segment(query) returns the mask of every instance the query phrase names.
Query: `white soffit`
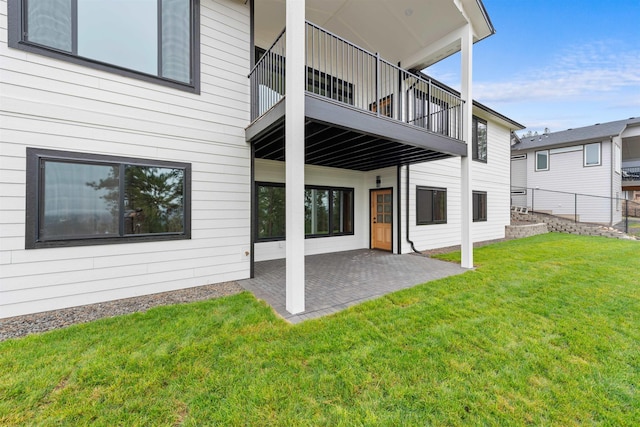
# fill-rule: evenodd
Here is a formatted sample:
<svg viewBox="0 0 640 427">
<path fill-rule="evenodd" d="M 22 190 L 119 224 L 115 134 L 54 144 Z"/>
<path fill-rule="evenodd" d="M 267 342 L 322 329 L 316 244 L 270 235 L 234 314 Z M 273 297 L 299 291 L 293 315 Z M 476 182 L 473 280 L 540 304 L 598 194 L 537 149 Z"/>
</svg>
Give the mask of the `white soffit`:
<svg viewBox="0 0 640 427">
<path fill-rule="evenodd" d="M 455 0 L 306 0 L 306 19 L 372 52 L 379 52 L 382 58 L 395 63 L 424 50 L 437 41 L 465 25 L 466 19 L 457 6 Z M 266 49 L 284 27 L 285 13 L 285 0 L 255 0 L 255 44 Z M 492 33 L 492 28 L 483 15 L 483 10 L 477 0 L 462 0 L 462 4 L 473 23 L 477 38 L 483 38 Z"/>
</svg>

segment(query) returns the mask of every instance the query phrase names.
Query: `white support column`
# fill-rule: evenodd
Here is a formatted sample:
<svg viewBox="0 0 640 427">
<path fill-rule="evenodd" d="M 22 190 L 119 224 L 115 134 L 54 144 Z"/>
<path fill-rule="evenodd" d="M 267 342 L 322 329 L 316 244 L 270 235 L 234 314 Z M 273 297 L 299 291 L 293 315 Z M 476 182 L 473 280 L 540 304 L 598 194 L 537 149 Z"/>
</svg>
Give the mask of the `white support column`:
<svg viewBox="0 0 640 427">
<path fill-rule="evenodd" d="M 304 91 L 305 85 L 305 0 L 286 0 L 286 77 L 285 119 L 286 203 L 286 310 L 293 314 L 305 311 L 305 275 L 304 196 L 304 175 L 305 149 L 304 145 L 305 101 Z"/>
<path fill-rule="evenodd" d="M 463 28 L 461 40 L 461 95 L 465 102 L 463 110 L 463 137 L 467 145 L 467 157 L 461 157 L 461 218 L 462 222 L 461 227 L 461 266 L 464 268 L 473 268 L 473 245 L 471 229 L 473 216 L 472 181 L 472 121 L 473 113 L 472 82 L 473 32 L 471 24 L 469 23 Z"/>
</svg>

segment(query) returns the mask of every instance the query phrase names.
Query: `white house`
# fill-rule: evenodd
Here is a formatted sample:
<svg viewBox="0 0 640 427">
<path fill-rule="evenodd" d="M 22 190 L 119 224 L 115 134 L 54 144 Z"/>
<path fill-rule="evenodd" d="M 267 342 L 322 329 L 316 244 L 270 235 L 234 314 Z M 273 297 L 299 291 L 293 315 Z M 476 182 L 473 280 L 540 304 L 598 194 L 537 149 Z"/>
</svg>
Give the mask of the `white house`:
<svg viewBox="0 0 640 427">
<path fill-rule="evenodd" d="M 326 0 L 154 0 L 118 3 L 77 0 L 0 0 L 0 177 L 0 318 L 251 277 L 255 261 L 287 257 L 287 309 L 293 313 L 304 312 L 304 255 L 369 247 L 398 253 L 461 244 L 464 268 L 473 266 L 472 242 L 503 237 L 509 218 L 509 152 L 511 132 L 523 126 L 480 104 L 470 102 L 473 44 L 495 32 L 480 0 L 388 1 Z M 415 71 L 460 51 L 463 69 L 460 94 Z"/>
<path fill-rule="evenodd" d="M 614 225 L 622 220 L 621 199 L 632 199 L 633 190 L 640 190 L 640 117 L 616 121 L 524 138 L 511 147 L 511 161 L 512 204 L 563 216 L 576 217 L 580 221 Z"/>
</svg>

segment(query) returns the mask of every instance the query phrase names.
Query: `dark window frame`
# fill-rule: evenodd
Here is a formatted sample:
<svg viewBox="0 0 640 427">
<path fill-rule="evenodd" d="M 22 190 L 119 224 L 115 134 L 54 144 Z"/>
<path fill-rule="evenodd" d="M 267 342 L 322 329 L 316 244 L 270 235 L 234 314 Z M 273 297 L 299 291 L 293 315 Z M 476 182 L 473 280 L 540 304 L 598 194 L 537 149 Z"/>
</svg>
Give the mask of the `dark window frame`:
<svg viewBox="0 0 640 427">
<path fill-rule="evenodd" d="M 345 80 L 339 78 L 327 73 L 308 66 L 307 69 L 307 83 L 306 90 L 311 93 L 343 103 L 350 105 L 354 105 L 354 84 Z M 324 90 L 325 94 L 321 94 Z"/>
<path fill-rule="evenodd" d="M 254 213 L 254 220 L 253 218 L 255 233 L 255 242 L 260 242 L 281 241 L 285 240 L 286 236 L 286 231 L 282 236 L 260 237 L 259 234 L 259 201 L 258 199 L 260 190 L 258 189 L 261 187 L 270 187 L 285 188 L 285 184 L 281 183 L 261 181 L 255 181 L 254 185 L 255 187 L 254 206 L 255 204 Z M 286 215 L 286 194 L 285 197 L 284 215 Z M 285 219 L 285 227 L 286 225 L 286 217 Z"/>
<path fill-rule="evenodd" d="M 334 237 L 350 235 L 354 235 L 355 226 L 354 221 L 355 223 L 355 189 L 348 187 L 325 186 L 311 185 L 305 185 L 305 190 L 323 190 L 329 192 L 329 197 L 328 204 L 329 208 L 328 215 L 328 224 L 329 234 L 305 234 L 305 238 L 311 238 Z M 333 230 L 333 191 L 349 191 L 352 195 L 351 211 L 352 231 L 350 232 L 339 232 L 335 233 Z"/>
<path fill-rule="evenodd" d="M 473 116 L 472 123 L 472 159 L 479 162 L 487 163 L 488 155 L 488 126 L 487 121 L 478 117 Z M 485 127 L 484 154 L 484 157 L 480 157 L 479 142 L 478 135 L 478 125 L 482 123 Z"/>
<path fill-rule="evenodd" d="M 410 101 L 413 109 L 412 116 L 408 118 L 407 123 L 417 126 L 438 134 L 449 135 L 449 130 L 451 125 L 450 110 L 450 104 L 445 100 L 429 94 L 429 89 L 424 90 L 413 87 L 406 91 L 408 109 Z"/>
<path fill-rule="evenodd" d="M 28 147 L 26 155 L 26 207 L 25 230 L 25 249 L 100 245 L 158 241 L 183 240 L 191 238 L 191 181 L 192 167 L 190 163 L 135 158 L 86 153 L 41 149 Z M 121 166 L 164 167 L 184 170 L 183 197 L 183 232 L 174 232 L 137 235 L 124 233 L 123 215 L 124 203 L 124 194 L 119 195 L 120 210 L 118 215 L 119 234 L 107 237 L 85 236 L 76 238 L 70 237 L 44 240 L 40 238 L 40 221 L 43 211 L 44 187 L 43 182 L 44 176 L 41 165 L 46 161 L 57 161 L 78 164 Z"/>
<path fill-rule="evenodd" d="M 347 236 L 355 234 L 355 189 L 351 187 L 327 186 L 309 185 L 305 185 L 305 190 L 324 190 L 329 192 L 329 199 L 328 204 L 329 208 L 328 215 L 328 222 L 329 234 L 305 234 L 305 239 L 310 238 L 317 238 Z M 333 232 L 333 191 L 349 191 L 352 195 L 352 200 L 350 212 L 352 224 L 352 231 L 348 232 Z M 277 182 L 255 181 L 255 205 L 254 214 L 255 242 L 269 242 L 286 240 L 286 229 L 284 236 L 263 237 L 259 237 L 259 220 L 258 216 L 259 212 L 258 199 L 259 187 L 263 186 L 284 188 L 286 184 Z M 286 197 L 285 202 L 286 205 Z M 286 208 L 285 213 L 286 216 Z"/>
<path fill-rule="evenodd" d="M 472 214 L 473 218 L 473 222 L 486 222 L 488 215 L 488 197 L 486 191 L 473 191 L 472 194 L 473 201 L 472 208 L 473 212 Z M 483 203 L 484 207 L 484 217 L 480 215 L 481 210 L 480 208 L 480 204 L 481 199 L 485 202 Z"/>
<path fill-rule="evenodd" d="M 26 0 L 8 0 L 8 47 L 53 58 L 126 77 L 132 78 L 200 95 L 200 0 L 190 0 L 191 16 L 190 20 L 191 30 L 191 51 L 190 60 L 191 70 L 190 83 L 186 83 L 156 75 L 142 72 L 88 58 L 82 57 L 70 52 L 67 52 L 26 40 Z M 77 34 L 77 28 L 72 26 L 72 32 Z"/>
<path fill-rule="evenodd" d="M 425 225 L 442 224 L 446 224 L 448 219 L 448 211 L 447 206 L 448 202 L 447 197 L 447 189 L 443 188 L 422 186 L 416 186 L 416 225 Z M 431 216 L 434 219 L 430 221 L 422 219 L 421 218 L 425 215 L 421 215 L 420 209 L 420 205 L 418 202 L 418 194 L 422 191 L 426 191 L 431 192 L 432 201 L 431 205 L 432 209 Z M 444 193 L 444 219 L 435 219 L 436 217 L 435 213 L 437 212 L 436 198 L 439 193 Z"/>
</svg>

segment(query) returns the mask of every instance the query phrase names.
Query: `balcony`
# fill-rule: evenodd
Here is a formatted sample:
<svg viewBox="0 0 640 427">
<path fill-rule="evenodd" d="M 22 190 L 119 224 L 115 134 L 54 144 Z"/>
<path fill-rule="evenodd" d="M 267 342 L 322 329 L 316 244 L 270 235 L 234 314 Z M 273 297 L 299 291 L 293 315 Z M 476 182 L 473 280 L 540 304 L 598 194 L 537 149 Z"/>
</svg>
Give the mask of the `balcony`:
<svg viewBox="0 0 640 427">
<path fill-rule="evenodd" d="M 640 167 L 622 167 L 622 186 L 623 190 L 640 190 Z"/>
<path fill-rule="evenodd" d="M 305 39 L 306 43 L 305 132 L 306 163 L 359 170 L 369 170 L 395 165 L 406 164 L 466 155 L 466 146 L 463 142 L 462 120 L 463 100 L 455 93 L 423 76 L 407 71 L 356 45 L 310 22 L 306 22 Z M 260 58 L 249 75 L 251 88 L 251 123 L 247 130 L 247 139 L 255 144 L 257 158 L 284 160 L 284 133 L 285 61 L 286 32 L 283 30 L 270 47 Z"/>
</svg>

